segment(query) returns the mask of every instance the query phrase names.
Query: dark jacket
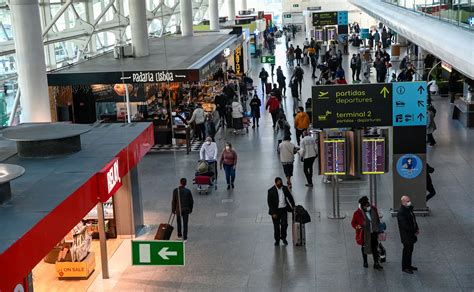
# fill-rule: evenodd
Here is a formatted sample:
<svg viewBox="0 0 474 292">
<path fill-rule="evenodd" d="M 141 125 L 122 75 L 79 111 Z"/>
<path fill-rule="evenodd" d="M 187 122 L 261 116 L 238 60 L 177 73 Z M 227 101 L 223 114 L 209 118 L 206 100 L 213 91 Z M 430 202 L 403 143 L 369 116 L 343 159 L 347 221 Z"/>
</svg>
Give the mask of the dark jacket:
<svg viewBox="0 0 474 292">
<path fill-rule="evenodd" d="M 397 217 L 400 234 L 402 244 L 414 244 L 417 240 L 416 232 L 419 230 L 414 213 L 413 214 L 412 208 L 406 207 L 402 205 L 397 213 Z"/>
<path fill-rule="evenodd" d="M 250 105 L 252 117 L 259 118 L 260 118 L 260 112 L 261 102 L 259 97 L 258 96 L 254 96 L 254 98 L 250 101 Z"/>
<path fill-rule="evenodd" d="M 269 208 L 269 215 L 272 215 L 277 213 L 279 203 L 279 199 L 278 192 L 276 186 L 272 186 L 268 191 L 267 201 Z M 282 186 L 284 195 L 287 201 L 287 206 L 286 208 L 288 212 L 292 212 L 292 211 L 295 206 L 295 202 L 293 197 L 287 186 Z"/>
<path fill-rule="evenodd" d="M 173 191 L 172 208 L 172 212 L 176 214 L 188 214 L 192 213 L 194 201 L 193 198 L 191 191 L 185 187 L 179 187 L 180 200 L 178 200 L 178 188 L 177 188 Z M 180 211 L 180 207 L 181 205 L 181 209 Z"/>
</svg>

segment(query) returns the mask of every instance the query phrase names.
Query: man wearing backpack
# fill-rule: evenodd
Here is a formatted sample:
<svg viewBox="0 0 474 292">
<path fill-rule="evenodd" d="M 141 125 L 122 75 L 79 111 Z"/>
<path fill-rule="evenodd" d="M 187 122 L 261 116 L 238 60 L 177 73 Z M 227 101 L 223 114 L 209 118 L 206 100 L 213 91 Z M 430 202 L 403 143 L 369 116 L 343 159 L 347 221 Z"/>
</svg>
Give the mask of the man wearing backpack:
<svg viewBox="0 0 474 292">
<path fill-rule="evenodd" d="M 298 84 L 299 89 L 299 93 L 301 94 L 303 78 L 304 72 L 302 68 L 298 65 L 295 69 L 295 70 L 291 79 Z"/>
</svg>

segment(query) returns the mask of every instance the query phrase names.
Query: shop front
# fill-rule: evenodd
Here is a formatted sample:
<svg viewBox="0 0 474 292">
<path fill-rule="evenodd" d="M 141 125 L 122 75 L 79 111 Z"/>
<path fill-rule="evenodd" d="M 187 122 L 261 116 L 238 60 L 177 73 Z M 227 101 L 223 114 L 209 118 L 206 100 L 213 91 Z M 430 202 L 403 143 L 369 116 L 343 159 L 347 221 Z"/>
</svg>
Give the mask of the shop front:
<svg viewBox="0 0 474 292">
<path fill-rule="evenodd" d="M 72 68 L 47 74 L 51 101 L 57 110 L 53 115 L 60 121 L 71 121 L 75 123 L 88 124 L 100 120 L 106 122 L 120 122 L 129 121 L 152 122 L 155 127 L 155 143 L 162 145 L 172 144 L 172 140 L 190 146 L 191 129 L 185 126 L 197 104 L 202 104 L 205 110 L 212 114 L 214 97 L 222 92 L 226 76 L 225 72 L 230 66 L 242 73 L 246 71 L 245 60 L 245 44 L 241 33 L 237 34 L 205 34 L 187 39 L 173 37 L 168 40 L 166 46 L 177 49 L 164 54 L 162 50 L 154 52 L 148 57 L 127 60 L 127 65 L 117 66 L 116 62 L 124 62 L 115 60 L 110 56 L 105 56 L 103 60 L 91 60 Z"/>
<path fill-rule="evenodd" d="M 149 123 L 133 123 L 125 126 L 117 124 L 103 124 L 90 128 L 80 136 L 81 150 L 67 155 L 54 156 L 46 158 L 23 158 L 15 143 L 4 138 L 0 139 L 1 147 L 14 154 L 8 158 L 2 159 L 1 163 L 18 165 L 24 168 L 25 173 L 11 184 L 12 199 L 1 205 L 2 211 L 0 217 L 4 225 L 16 228 L 7 228 L 0 239 L 0 291 L 64 291 L 68 290 L 85 291 L 101 271 L 104 278 L 108 276 L 108 260 L 125 239 L 134 238 L 143 228 L 143 213 L 138 172 L 139 162 L 150 149 L 153 144 L 153 126 Z M 36 127 L 35 125 L 22 125 L 15 128 Z M 64 124 L 60 124 L 56 131 L 61 132 Z"/>
</svg>

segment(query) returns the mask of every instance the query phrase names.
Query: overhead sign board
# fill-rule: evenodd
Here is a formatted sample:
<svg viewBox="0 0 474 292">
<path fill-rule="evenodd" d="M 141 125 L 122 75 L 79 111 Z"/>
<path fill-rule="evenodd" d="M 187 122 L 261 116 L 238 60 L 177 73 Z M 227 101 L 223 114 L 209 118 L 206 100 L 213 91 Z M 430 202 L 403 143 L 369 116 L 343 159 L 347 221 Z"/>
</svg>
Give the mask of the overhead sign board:
<svg viewBox="0 0 474 292">
<path fill-rule="evenodd" d="M 185 249 L 183 241 L 132 241 L 132 265 L 146 265 L 169 266 L 185 266 Z"/>
<path fill-rule="evenodd" d="M 336 12 L 319 12 L 317 13 L 313 13 L 312 16 L 312 21 L 314 26 L 336 25 L 338 24 L 338 13 Z"/>
<path fill-rule="evenodd" d="M 307 10 L 310 11 L 317 11 L 321 10 L 321 6 L 315 6 L 313 7 L 307 7 Z"/>
<path fill-rule="evenodd" d="M 261 63 L 275 64 L 275 56 L 261 56 Z"/>
<path fill-rule="evenodd" d="M 427 123 L 427 115 L 426 111 L 427 107 L 427 89 L 426 82 L 401 82 L 397 83 L 393 83 L 393 126 L 425 126 Z"/>
<path fill-rule="evenodd" d="M 385 163 L 386 159 L 385 154 L 385 137 L 364 137 L 362 140 L 362 174 L 381 174 L 385 173 Z"/>
<path fill-rule="evenodd" d="M 330 138 L 324 140 L 325 157 L 326 159 L 324 171 L 323 170 L 324 175 L 346 175 L 345 150 L 346 140 L 343 138 Z"/>
<path fill-rule="evenodd" d="M 384 126 L 392 126 L 392 84 L 382 84 L 333 85 L 327 86 L 314 86 L 312 95 L 313 128 L 334 128 L 357 127 Z"/>
</svg>

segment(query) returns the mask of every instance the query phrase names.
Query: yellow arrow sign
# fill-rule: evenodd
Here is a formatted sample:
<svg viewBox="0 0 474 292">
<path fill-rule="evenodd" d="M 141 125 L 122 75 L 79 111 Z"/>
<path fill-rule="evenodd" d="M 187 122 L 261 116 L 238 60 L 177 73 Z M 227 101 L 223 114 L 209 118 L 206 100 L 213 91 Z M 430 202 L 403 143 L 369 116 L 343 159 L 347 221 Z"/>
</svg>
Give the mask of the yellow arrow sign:
<svg viewBox="0 0 474 292">
<path fill-rule="evenodd" d="M 385 99 L 387 95 L 388 94 L 390 93 L 388 89 L 386 89 L 388 88 L 384 86 L 380 93 L 381 95 L 382 93 Z"/>
</svg>

